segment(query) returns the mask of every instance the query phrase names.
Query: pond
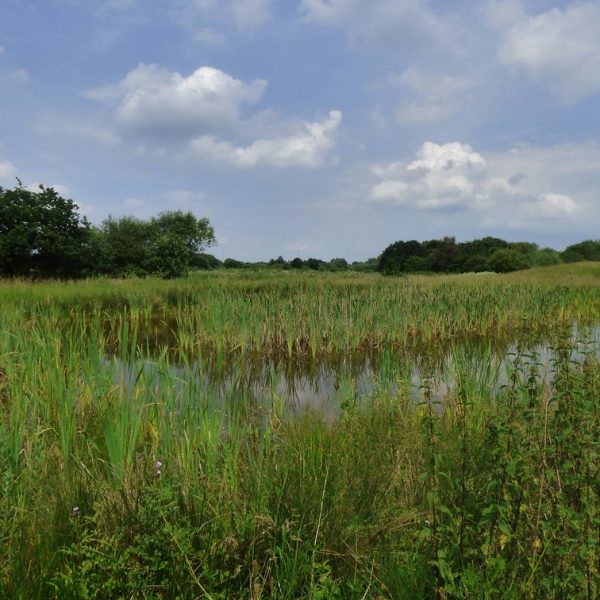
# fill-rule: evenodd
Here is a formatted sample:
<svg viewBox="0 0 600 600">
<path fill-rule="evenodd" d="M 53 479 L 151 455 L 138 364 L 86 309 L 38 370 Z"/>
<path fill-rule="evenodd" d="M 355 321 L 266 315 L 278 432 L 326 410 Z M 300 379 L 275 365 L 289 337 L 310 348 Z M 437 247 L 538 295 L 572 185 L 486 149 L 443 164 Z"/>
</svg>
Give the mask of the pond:
<svg viewBox="0 0 600 600">
<path fill-rule="evenodd" d="M 525 338 L 512 341 L 464 339 L 442 346 L 418 349 L 378 348 L 342 353 L 312 355 L 263 354 L 235 349 L 228 351 L 196 347 L 196 353 L 180 353 L 175 348 L 176 332 L 171 328 L 157 328 L 154 323 L 151 335 L 142 329 L 136 340 L 138 350 L 143 349 L 144 358 L 128 358 L 113 346 L 106 359 L 115 366 L 115 379 L 133 389 L 141 374 L 158 389 L 170 381 L 174 394 L 190 402 L 196 397 L 210 397 L 215 405 L 263 411 L 276 409 L 283 419 L 293 418 L 309 410 L 321 412 L 326 419 L 336 419 L 345 408 L 358 407 L 378 397 L 405 399 L 415 402 L 432 402 L 440 412 L 445 402 L 458 396 L 460 390 L 467 391 L 469 398 L 491 399 L 504 387 L 512 384 L 522 386 L 551 384 L 557 360 L 568 360 L 579 364 L 598 357 L 600 345 L 600 326 L 574 326 L 551 340 Z"/>
</svg>

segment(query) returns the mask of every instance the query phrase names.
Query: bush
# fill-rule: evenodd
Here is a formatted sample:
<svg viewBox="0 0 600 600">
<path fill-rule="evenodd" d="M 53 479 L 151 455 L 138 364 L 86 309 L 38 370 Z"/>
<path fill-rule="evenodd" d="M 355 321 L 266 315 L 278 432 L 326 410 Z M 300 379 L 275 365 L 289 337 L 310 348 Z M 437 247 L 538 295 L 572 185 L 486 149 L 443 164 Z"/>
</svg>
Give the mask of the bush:
<svg viewBox="0 0 600 600">
<path fill-rule="evenodd" d="M 518 251 L 513 249 L 500 249 L 495 251 L 489 259 L 488 258 L 487 266 L 489 270 L 499 273 L 505 273 L 529 268 L 531 265 L 530 260 L 527 255 L 525 255 Z"/>
</svg>

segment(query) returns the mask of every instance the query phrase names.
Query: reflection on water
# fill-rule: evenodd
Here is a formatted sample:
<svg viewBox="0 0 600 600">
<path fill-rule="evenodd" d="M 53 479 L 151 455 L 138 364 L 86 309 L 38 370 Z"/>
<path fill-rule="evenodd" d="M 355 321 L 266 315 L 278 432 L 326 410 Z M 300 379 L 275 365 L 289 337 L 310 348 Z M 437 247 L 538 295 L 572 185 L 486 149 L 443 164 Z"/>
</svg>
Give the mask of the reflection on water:
<svg viewBox="0 0 600 600">
<path fill-rule="evenodd" d="M 164 348 L 160 359 L 147 352 L 143 360 L 127 361 L 114 358 L 121 382 L 133 388 L 142 371 L 145 381 L 164 384 L 165 379 L 171 381 L 173 393 L 183 402 L 192 402 L 199 396 L 212 396 L 220 405 L 243 402 L 246 408 L 251 407 L 263 412 L 277 406 L 281 415 L 288 418 L 310 409 L 319 411 L 329 418 L 336 418 L 344 407 L 360 406 L 377 396 L 423 402 L 428 398 L 442 409 L 442 402 L 457 395 L 460 390 L 468 392 L 468 398 L 489 398 L 513 380 L 524 386 L 529 382 L 543 384 L 552 382 L 555 362 L 565 346 L 569 360 L 581 363 L 587 358 L 598 356 L 600 326 L 583 328 L 574 326 L 553 341 L 525 339 L 502 344 L 479 340 L 459 340 L 449 345 L 412 352 L 389 348 L 319 355 L 315 357 L 232 352 L 217 352 L 206 349 L 195 356 L 179 355 L 179 360 Z"/>
</svg>

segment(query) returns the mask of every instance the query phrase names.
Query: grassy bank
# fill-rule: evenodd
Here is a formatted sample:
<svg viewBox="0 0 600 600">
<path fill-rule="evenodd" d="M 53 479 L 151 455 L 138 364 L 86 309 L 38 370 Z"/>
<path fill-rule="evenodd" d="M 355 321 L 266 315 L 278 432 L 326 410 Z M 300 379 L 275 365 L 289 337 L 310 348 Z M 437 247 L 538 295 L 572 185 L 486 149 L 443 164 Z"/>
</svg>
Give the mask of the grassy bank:
<svg viewBox="0 0 600 600">
<path fill-rule="evenodd" d="M 368 276 L 210 274 L 179 281 L 91 281 L 71 284 L 12 282 L 0 284 L 0 461 L 2 477 L 0 484 L 0 590 L 9 598 L 595 598 L 599 594 L 600 372 L 595 345 L 571 339 L 572 323 L 597 321 L 600 307 L 600 281 L 595 264 L 503 276 L 417 277 L 397 280 Z M 248 355 L 322 358 L 367 348 L 375 351 L 394 348 L 421 356 L 420 401 L 411 400 L 401 364 L 386 377 L 379 371 L 366 397 L 348 382 L 335 387 L 340 416 L 333 421 L 310 409 L 287 419 L 281 390 L 274 386 L 250 393 L 240 386 L 217 390 L 201 359 L 208 355 L 244 361 Z M 551 347 L 552 379 L 542 377 L 539 355 L 517 351 L 508 364 L 505 386 L 491 388 L 473 366 L 464 342 L 530 339 L 545 336 Z M 434 395 L 435 362 L 440 351 L 452 353 L 452 384 L 442 398 Z"/>
</svg>

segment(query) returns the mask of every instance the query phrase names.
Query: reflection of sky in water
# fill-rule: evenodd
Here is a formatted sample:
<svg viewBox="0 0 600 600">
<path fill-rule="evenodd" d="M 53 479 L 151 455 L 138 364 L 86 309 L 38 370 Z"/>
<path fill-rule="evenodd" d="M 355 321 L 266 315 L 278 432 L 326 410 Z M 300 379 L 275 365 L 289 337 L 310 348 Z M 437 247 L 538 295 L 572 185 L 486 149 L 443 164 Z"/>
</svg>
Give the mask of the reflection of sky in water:
<svg viewBox="0 0 600 600">
<path fill-rule="evenodd" d="M 163 386 L 167 379 L 180 402 L 192 402 L 209 397 L 223 409 L 241 399 L 262 413 L 274 406 L 280 406 L 282 415 L 289 417 L 311 410 L 320 411 L 327 418 L 335 418 L 346 404 L 360 406 L 378 393 L 419 402 L 426 401 L 427 389 L 433 402 L 439 404 L 458 389 L 459 380 L 469 394 L 489 395 L 509 384 L 518 355 L 520 384 L 525 385 L 533 370 L 537 383 L 551 383 L 557 356 L 556 348 L 547 343 L 529 346 L 513 344 L 500 351 L 489 346 L 459 343 L 439 357 L 411 356 L 405 353 L 386 351 L 330 356 L 315 360 L 297 359 L 274 360 L 267 357 L 239 355 L 217 360 L 210 354 L 185 366 L 172 364 L 165 369 L 165 364 L 148 359 L 123 369 L 119 360 L 112 359 L 120 378 L 124 376 L 127 386 L 134 387 L 141 371 L 146 384 Z M 590 328 L 574 328 L 566 338 L 571 362 L 582 363 L 588 354 L 599 356 L 600 326 Z"/>
</svg>

